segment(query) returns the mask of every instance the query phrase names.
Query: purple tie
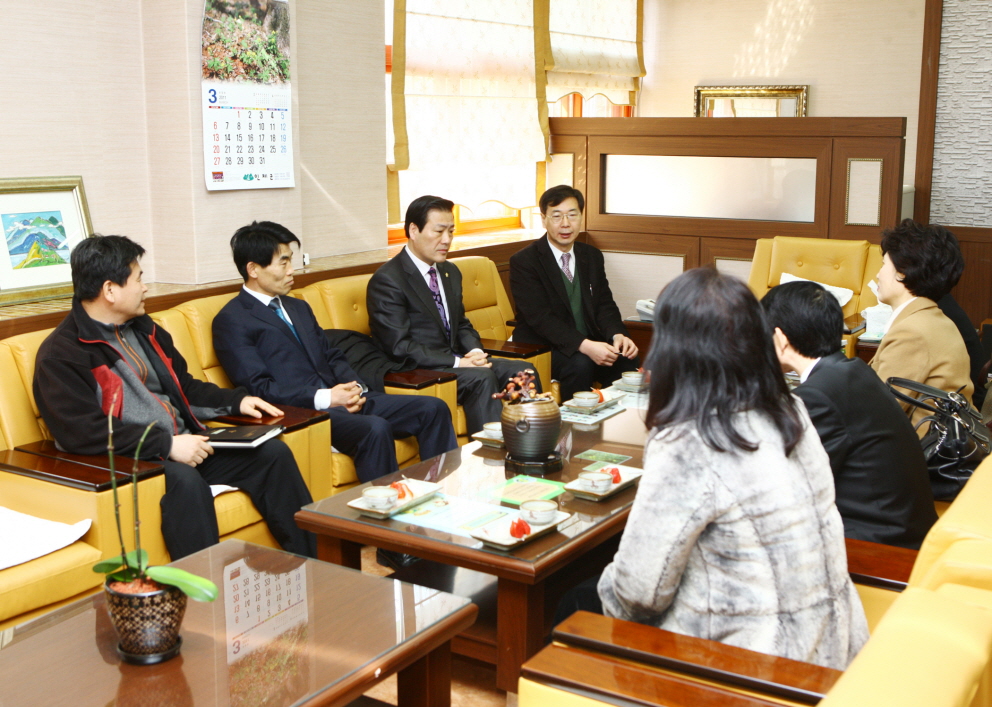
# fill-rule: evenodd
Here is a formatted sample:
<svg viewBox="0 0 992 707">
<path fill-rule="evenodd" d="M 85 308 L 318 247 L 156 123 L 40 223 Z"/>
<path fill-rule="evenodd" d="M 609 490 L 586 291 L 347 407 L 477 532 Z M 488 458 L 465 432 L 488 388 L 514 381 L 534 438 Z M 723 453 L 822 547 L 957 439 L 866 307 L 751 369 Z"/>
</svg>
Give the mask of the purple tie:
<svg viewBox="0 0 992 707">
<path fill-rule="evenodd" d="M 430 279 L 430 288 L 444 327 L 446 334 L 450 335 L 450 327 L 446 315 L 437 277 L 437 273 L 434 267 L 431 267 L 428 272 Z"/>
<path fill-rule="evenodd" d="M 570 253 L 562 253 L 562 270 L 569 282 L 573 282 L 573 276 L 570 270 L 569 265 L 570 257 Z"/>
</svg>

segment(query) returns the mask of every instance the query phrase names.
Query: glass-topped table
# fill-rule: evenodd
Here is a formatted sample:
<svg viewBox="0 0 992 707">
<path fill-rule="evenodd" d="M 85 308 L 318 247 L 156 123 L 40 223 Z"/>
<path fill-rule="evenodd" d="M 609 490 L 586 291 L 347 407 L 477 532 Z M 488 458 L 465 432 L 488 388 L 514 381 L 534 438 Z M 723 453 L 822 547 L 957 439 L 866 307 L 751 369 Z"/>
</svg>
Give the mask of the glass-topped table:
<svg viewBox="0 0 992 707">
<path fill-rule="evenodd" d="M 68 605 L 13 630 L 12 640 L 0 644 L 0 681 L 3 707 L 70 705 L 200 706 L 207 705 L 346 705 L 386 677 L 398 672 L 399 705 L 450 705 L 450 639 L 473 623 L 477 610 L 467 599 L 230 539 L 174 564 L 213 580 L 221 593 L 212 604 L 189 601 L 181 631 L 183 643 L 179 657 L 154 666 L 123 665 L 115 650 L 117 640 L 105 608 L 103 593 Z"/>
<path fill-rule="evenodd" d="M 555 498 L 560 510 L 571 514 L 556 530 L 508 551 L 490 548 L 461 529 L 422 525 L 403 515 L 383 520 L 364 516 L 347 504 L 360 497 L 367 483 L 305 507 L 296 516 L 299 525 L 318 534 L 318 556 L 322 559 L 355 568 L 360 567 L 360 549 L 363 544 L 414 555 L 451 568 L 455 567 L 496 577 L 496 605 L 495 630 L 487 629 L 484 621 L 451 643 L 453 650 L 497 665 L 497 687 L 514 693 L 520 665 L 543 645 L 545 630 L 545 583 L 550 577 L 581 568 L 587 563 L 579 561 L 622 532 L 636 491 L 633 486 L 599 502 L 580 499 L 567 490 Z M 504 451 L 473 442 L 453 451 L 407 468 L 398 473 L 375 480 L 373 485 L 387 485 L 404 477 L 440 483 L 442 499 L 516 509 L 503 501 L 505 483 L 517 474 L 504 468 Z M 542 478 L 568 483 L 594 461 L 576 456 L 591 449 L 630 457 L 622 465 L 641 468 L 645 436 L 644 409 L 632 405 L 639 396 L 630 396 L 627 410 L 593 427 L 563 423 L 559 446 L 566 460 L 563 470 Z M 398 576 L 460 593 L 453 575 L 428 577 L 424 572 L 442 573 L 434 563 L 418 563 Z"/>
</svg>

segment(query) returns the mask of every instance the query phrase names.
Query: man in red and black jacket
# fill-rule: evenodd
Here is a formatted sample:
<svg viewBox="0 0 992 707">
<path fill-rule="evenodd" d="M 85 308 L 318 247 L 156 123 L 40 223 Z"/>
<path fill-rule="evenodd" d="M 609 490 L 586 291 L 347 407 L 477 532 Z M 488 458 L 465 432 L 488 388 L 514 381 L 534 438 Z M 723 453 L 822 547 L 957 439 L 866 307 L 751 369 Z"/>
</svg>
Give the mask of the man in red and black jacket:
<svg viewBox="0 0 992 707">
<path fill-rule="evenodd" d="M 145 314 L 144 300 L 147 290 L 138 261 L 145 249 L 123 236 L 93 236 L 76 245 L 70 257 L 74 290 L 72 311 L 41 345 L 36 360 L 34 392 L 40 411 L 58 446 L 68 452 L 94 455 L 106 452 L 108 414 L 112 415 L 114 447 L 118 454 L 133 456 L 146 425 L 155 422 L 141 450 L 141 458 L 164 461 L 167 492 L 161 500 L 163 537 L 173 561 L 216 543 L 219 535 L 210 484 L 226 484 L 247 492 L 275 538 L 288 551 L 315 557 L 315 537 L 295 526 L 294 513 L 312 500 L 289 448 L 278 439 L 247 450 L 224 449 L 215 454 L 199 421 L 226 414 L 281 415 L 279 410 L 241 388 L 230 390 L 193 378 L 169 335 Z"/>
</svg>

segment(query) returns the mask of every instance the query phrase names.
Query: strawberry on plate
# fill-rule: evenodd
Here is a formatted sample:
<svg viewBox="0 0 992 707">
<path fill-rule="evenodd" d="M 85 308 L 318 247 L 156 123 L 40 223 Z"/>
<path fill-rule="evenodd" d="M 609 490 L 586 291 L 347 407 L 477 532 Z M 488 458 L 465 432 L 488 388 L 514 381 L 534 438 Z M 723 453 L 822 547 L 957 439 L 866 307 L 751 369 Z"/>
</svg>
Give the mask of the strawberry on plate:
<svg viewBox="0 0 992 707">
<path fill-rule="evenodd" d="M 509 530 L 511 536 L 518 539 L 522 539 L 531 533 L 531 528 L 529 524 L 521 518 L 518 518 L 511 522 Z"/>
<path fill-rule="evenodd" d="M 612 478 L 612 483 L 617 484 L 621 483 L 621 475 L 620 470 L 616 467 L 608 467 L 602 469 L 602 472 L 610 474 Z"/>
</svg>

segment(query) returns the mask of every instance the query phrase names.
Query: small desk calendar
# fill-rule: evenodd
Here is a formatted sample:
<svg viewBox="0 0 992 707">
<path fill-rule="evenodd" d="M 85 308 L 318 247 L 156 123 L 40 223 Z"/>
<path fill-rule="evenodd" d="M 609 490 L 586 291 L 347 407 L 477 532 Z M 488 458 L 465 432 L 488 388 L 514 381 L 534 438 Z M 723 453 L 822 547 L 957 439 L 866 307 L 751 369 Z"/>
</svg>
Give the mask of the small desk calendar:
<svg viewBox="0 0 992 707">
<path fill-rule="evenodd" d="M 227 644 L 227 661 L 229 665 L 264 646 L 288 630 L 308 621 L 306 563 L 286 573 L 274 574 L 250 569 L 243 558 L 224 567 L 224 590 Z"/>
</svg>

